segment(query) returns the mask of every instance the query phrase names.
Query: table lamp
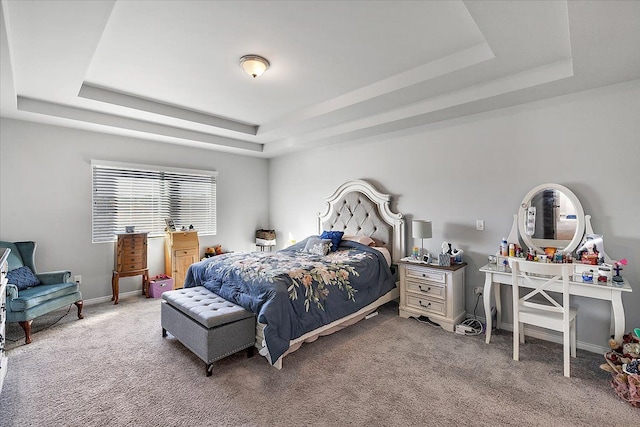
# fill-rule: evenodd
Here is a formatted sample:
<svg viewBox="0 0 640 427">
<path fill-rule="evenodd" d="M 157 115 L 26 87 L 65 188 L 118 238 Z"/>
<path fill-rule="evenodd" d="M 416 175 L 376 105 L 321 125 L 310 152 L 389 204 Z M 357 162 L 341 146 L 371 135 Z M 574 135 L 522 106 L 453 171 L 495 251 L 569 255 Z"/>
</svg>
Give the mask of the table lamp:
<svg viewBox="0 0 640 427">
<path fill-rule="evenodd" d="M 412 237 L 415 239 L 421 239 L 422 243 L 422 249 L 420 255 L 421 258 L 424 253 L 424 238 L 432 238 L 432 225 L 431 221 L 419 220 L 412 220 Z"/>
</svg>

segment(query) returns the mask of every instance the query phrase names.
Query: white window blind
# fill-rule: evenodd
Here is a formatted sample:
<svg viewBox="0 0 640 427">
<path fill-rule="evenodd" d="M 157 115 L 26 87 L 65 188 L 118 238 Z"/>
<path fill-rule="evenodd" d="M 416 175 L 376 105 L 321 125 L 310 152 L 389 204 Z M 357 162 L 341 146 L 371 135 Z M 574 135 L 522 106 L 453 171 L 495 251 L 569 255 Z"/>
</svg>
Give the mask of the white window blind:
<svg viewBox="0 0 640 427">
<path fill-rule="evenodd" d="M 93 191 L 92 204 L 92 239 L 93 243 L 115 241 L 115 232 L 124 232 L 126 226 L 134 225 L 137 231 L 148 231 L 150 236 L 164 235 L 165 219 L 172 218 L 177 228 L 191 225 L 202 235 L 216 235 L 216 182 L 217 172 L 181 169 L 156 166 L 138 165 L 92 160 L 93 175 L 92 186 Z"/>
</svg>

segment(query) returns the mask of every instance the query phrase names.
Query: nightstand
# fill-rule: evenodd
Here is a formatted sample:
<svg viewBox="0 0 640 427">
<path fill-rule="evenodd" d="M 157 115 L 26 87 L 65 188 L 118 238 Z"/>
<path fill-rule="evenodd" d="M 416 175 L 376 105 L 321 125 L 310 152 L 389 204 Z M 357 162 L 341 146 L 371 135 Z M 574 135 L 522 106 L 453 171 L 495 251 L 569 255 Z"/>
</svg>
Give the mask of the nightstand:
<svg viewBox="0 0 640 427">
<path fill-rule="evenodd" d="M 399 261 L 400 275 L 400 298 L 399 315 L 404 318 L 426 316 L 432 321 L 439 324 L 443 329 L 453 332 L 456 325 L 462 322 L 465 318 L 465 300 L 464 295 L 466 263 L 456 264 L 449 267 L 444 267 L 417 262 Z"/>
</svg>

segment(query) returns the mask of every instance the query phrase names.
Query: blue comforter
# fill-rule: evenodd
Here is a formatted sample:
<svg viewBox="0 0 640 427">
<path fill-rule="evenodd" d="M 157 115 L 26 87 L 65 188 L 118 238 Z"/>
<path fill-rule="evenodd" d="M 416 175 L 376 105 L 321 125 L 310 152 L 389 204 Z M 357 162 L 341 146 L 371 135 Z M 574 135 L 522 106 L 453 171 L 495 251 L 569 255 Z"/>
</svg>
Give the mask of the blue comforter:
<svg viewBox="0 0 640 427">
<path fill-rule="evenodd" d="M 259 322 L 265 324 L 264 332 L 267 349 L 273 364 L 288 349 L 290 340 L 297 338 L 310 331 L 355 312 L 374 301 L 395 287 L 393 276 L 383 256 L 379 251 L 355 242 L 342 241 L 337 251 L 321 256 L 304 252 L 306 240 L 274 253 L 260 252 L 236 254 L 232 253 L 212 257 L 190 266 L 185 282 L 184 287 L 203 286 L 231 302 L 235 303 L 256 314 Z"/>
</svg>

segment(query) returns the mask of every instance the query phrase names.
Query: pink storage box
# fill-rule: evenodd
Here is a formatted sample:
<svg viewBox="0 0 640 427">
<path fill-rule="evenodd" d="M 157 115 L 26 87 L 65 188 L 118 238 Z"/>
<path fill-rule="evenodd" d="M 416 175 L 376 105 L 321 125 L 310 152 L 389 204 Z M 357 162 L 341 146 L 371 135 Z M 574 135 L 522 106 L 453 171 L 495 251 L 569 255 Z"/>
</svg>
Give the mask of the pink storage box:
<svg viewBox="0 0 640 427">
<path fill-rule="evenodd" d="M 173 290 L 174 283 L 174 279 L 172 278 L 161 279 L 157 277 L 150 279 L 149 290 L 149 296 L 153 298 L 160 298 L 162 294 L 167 291 Z"/>
</svg>

